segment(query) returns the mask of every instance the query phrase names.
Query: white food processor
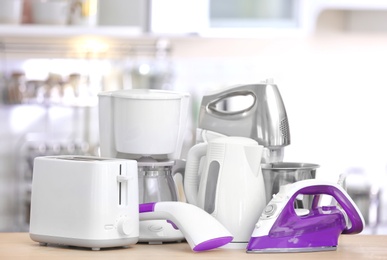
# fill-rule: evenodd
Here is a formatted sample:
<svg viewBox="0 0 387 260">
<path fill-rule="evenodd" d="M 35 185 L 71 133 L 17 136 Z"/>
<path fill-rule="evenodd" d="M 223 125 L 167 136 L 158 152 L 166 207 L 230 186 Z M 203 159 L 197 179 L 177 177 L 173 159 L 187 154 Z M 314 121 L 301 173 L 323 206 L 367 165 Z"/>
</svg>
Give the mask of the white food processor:
<svg viewBox="0 0 387 260">
<path fill-rule="evenodd" d="M 133 159 L 138 161 L 139 198 L 139 203 L 152 203 L 162 201 L 178 201 L 185 197 L 181 194 L 182 188 L 173 180 L 176 173 L 184 174 L 184 161 L 180 160 L 180 156 L 185 133 L 190 95 L 186 93 L 164 90 L 142 89 L 128 89 L 105 92 L 99 93 L 99 125 L 101 156 L 114 158 Z M 155 243 L 184 241 L 184 235 L 165 220 L 145 220 L 140 222 L 140 233 L 139 242 Z"/>
</svg>

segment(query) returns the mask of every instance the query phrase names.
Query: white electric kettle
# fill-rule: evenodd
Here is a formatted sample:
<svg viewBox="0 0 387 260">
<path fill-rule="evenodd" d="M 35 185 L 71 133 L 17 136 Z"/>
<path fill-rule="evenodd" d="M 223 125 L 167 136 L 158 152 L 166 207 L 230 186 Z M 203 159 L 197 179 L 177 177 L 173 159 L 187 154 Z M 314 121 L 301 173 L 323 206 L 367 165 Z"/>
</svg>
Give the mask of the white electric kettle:
<svg viewBox="0 0 387 260">
<path fill-rule="evenodd" d="M 184 182 L 185 194 L 188 202 L 201 208 L 213 216 L 219 221 L 231 232 L 234 237 L 232 243 L 247 243 L 256 222 L 266 205 L 264 181 L 260 167 L 263 147 L 254 140 L 246 137 L 220 137 L 205 143 L 201 143 L 197 144 L 190 149 L 187 156 L 186 169 Z"/>
</svg>

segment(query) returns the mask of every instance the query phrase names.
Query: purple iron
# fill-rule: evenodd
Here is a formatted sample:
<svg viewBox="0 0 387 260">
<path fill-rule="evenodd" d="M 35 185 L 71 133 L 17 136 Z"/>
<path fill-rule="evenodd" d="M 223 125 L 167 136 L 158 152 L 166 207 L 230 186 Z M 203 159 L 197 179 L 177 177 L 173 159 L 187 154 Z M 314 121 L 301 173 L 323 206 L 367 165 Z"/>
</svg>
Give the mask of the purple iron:
<svg viewBox="0 0 387 260">
<path fill-rule="evenodd" d="M 188 203 L 173 201 L 165 201 L 161 202 L 140 204 L 140 220 L 165 220 L 172 224 L 171 225 L 180 230 L 185 237 L 192 250 L 197 252 L 202 251 L 209 250 L 220 247 L 227 244 L 233 240 L 233 237 L 229 231 L 219 222 L 212 216 L 205 211 L 198 207 Z"/>
<path fill-rule="evenodd" d="M 338 243 L 338 238 L 340 234 L 356 234 L 362 232 L 364 225 L 364 219 L 359 209 L 343 188 L 337 184 L 315 179 L 309 179 L 282 186 L 279 191 L 268 204 L 262 213 L 253 232 L 247 247 L 247 253 L 254 253 L 289 252 L 304 252 L 336 250 Z M 310 209 L 295 209 L 294 205 L 296 198 L 301 195 L 313 195 L 313 198 Z M 337 201 L 337 205 L 319 206 L 321 195 L 330 195 Z"/>
</svg>

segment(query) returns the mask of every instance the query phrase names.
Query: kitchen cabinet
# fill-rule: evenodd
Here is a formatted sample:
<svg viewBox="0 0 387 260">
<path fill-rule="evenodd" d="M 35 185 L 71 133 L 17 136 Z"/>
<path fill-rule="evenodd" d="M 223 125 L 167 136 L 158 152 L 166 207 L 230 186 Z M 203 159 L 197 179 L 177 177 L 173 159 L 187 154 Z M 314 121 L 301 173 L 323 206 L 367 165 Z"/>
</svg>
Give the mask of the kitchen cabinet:
<svg viewBox="0 0 387 260">
<path fill-rule="evenodd" d="M 320 0 L 314 1 L 294 0 L 285 4 L 276 0 L 277 5 L 286 11 L 276 13 L 267 6 L 267 14 L 277 19 L 243 19 L 243 12 L 229 14 L 227 10 L 219 11 L 210 10 L 210 0 L 185 1 L 184 6 L 180 1 L 172 0 L 146 1 L 142 4 L 123 5 L 119 13 L 115 12 L 120 5 L 122 0 L 115 0 L 111 3 L 106 0 L 100 0 L 100 7 L 103 11 L 100 15 L 100 25 L 93 27 L 68 25 L 62 26 L 37 25 L 33 24 L 9 25 L 0 25 L 0 52 L 5 52 L 12 57 L 83 57 L 97 54 L 101 57 L 122 57 L 122 53 L 128 53 L 138 46 L 151 45 L 160 37 L 173 38 L 191 37 L 193 35 L 199 35 L 203 38 L 210 37 L 241 37 L 245 38 L 268 37 L 282 35 L 297 35 L 312 34 L 316 32 L 374 32 L 387 30 L 387 2 L 378 0 L 366 1 L 334 0 Z M 238 19 L 224 19 L 231 15 Z M 138 18 L 138 14 L 143 14 L 142 20 Z M 217 2 L 213 1 L 212 6 L 216 7 Z M 211 11 L 213 16 L 218 19 L 211 19 Z M 288 26 L 283 26 L 286 19 Z M 272 0 L 271 5 L 275 6 Z"/>
<path fill-rule="evenodd" d="M 5 43 L 13 43 L 18 38 L 28 42 L 36 42 L 42 39 L 42 44 L 51 45 L 46 41 L 56 39 L 55 43 L 65 43 L 80 37 L 96 37 L 111 41 L 123 40 L 127 43 L 134 42 L 139 39 L 149 39 L 149 37 L 180 37 L 194 34 L 206 37 L 226 36 L 231 37 L 240 36 L 253 38 L 260 35 L 285 34 L 297 32 L 312 33 L 319 31 L 370 31 L 385 30 L 387 22 L 387 2 L 380 0 L 361 1 L 347 0 L 318 0 L 314 1 L 300 0 L 285 1 L 281 0 L 262 1 L 254 1 L 244 0 L 244 2 L 230 0 L 226 2 L 217 0 L 187 0 L 183 2 L 176 0 L 143 1 L 139 0 L 128 1 L 120 0 L 99 0 L 99 24 L 94 27 L 68 25 L 64 26 L 50 26 L 30 24 L 12 25 L 0 25 L 0 42 Z M 255 10 L 246 10 L 249 4 L 254 6 Z M 9 44 L 10 50 L 21 46 Z"/>
<path fill-rule="evenodd" d="M 149 1 L 137 0 L 125 1 L 127 0 L 98 0 L 97 7 L 98 18 L 97 25 L 76 25 L 72 24 L 60 25 L 54 25 L 36 24 L 30 23 L 31 10 L 27 7 L 31 5 L 30 0 L 25 0 L 25 9 L 24 20 L 28 23 L 16 24 L 17 25 L 0 24 L 0 52 L 6 53 L 8 58 L 18 57 L 23 58 L 32 58 L 30 57 L 42 58 L 46 57 L 50 58 L 73 57 L 77 58 L 87 55 L 102 55 L 104 58 L 112 56 L 122 56 L 123 49 L 127 50 L 128 40 L 142 36 L 147 31 L 147 27 L 149 7 Z"/>
<path fill-rule="evenodd" d="M 304 13 L 304 18 L 307 22 L 306 30 L 312 32 L 339 32 L 360 33 L 387 32 L 387 2 L 382 0 L 362 0 L 358 1 L 350 0 L 318 0 L 316 1 L 311 1 L 305 5 L 306 9 L 310 11 Z"/>
<path fill-rule="evenodd" d="M 332 32 L 343 31 L 355 32 L 362 31 L 370 32 L 379 31 L 386 31 L 387 17 L 387 2 L 382 0 L 318 0 L 314 1 L 302 0 L 283 1 L 279 0 L 250 0 L 239 1 L 229 0 L 225 1 L 213 0 L 188 0 L 181 3 L 177 0 L 160 0 L 152 2 L 150 31 L 160 33 L 193 33 L 207 37 L 241 37 L 250 38 L 264 35 L 297 33 L 308 34 L 324 31 Z"/>
<path fill-rule="evenodd" d="M 152 1 L 150 28 L 150 32 L 173 34 L 195 34 L 207 37 L 234 37 L 238 36 L 247 37 L 254 37 L 277 31 L 283 32 L 296 31 L 302 28 L 302 25 L 298 18 L 301 17 L 299 10 L 305 0 L 244 0 L 240 1 L 236 0 L 187 0 L 183 2 L 178 0 L 159 0 L 157 1 Z"/>
</svg>

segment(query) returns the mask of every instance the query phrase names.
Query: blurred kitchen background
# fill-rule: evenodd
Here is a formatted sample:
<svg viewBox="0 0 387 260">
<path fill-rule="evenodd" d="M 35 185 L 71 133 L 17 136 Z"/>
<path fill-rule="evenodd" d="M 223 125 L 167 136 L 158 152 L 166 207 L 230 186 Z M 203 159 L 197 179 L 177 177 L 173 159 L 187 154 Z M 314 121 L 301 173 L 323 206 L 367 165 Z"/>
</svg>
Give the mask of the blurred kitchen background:
<svg viewBox="0 0 387 260">
<path fill-rule="evenodd" d="M 317 177 L 334 181 L 342 174 L 346 174 L 348 190 L 360 207 L 366 219 L 368 233 L 380 234 L 387 233 L 387 84 L 386 62 L 387 58 L 387 2 L 381 0 L 124 0 L 0 0 L 0 15 L 0 232 L 28 231 L 29 201 L 33 159 L 38 155 L 79 154 L 98 155 L 98 91 L 131 88 L 156 88 L 190 92 L 192 96 L 191 118 L 185 144 L 185 153 L 194 142 L 197 115 L 202 95 L 206 92 L 238 84 L 255 83 L 272 78 L 278 86 L 285 104 L 290 124 L 291 145 L 285 148 L 285 160 L 320 164 Z M 69 13 L 62 12 L 68 7 Z"/>
</svg>

